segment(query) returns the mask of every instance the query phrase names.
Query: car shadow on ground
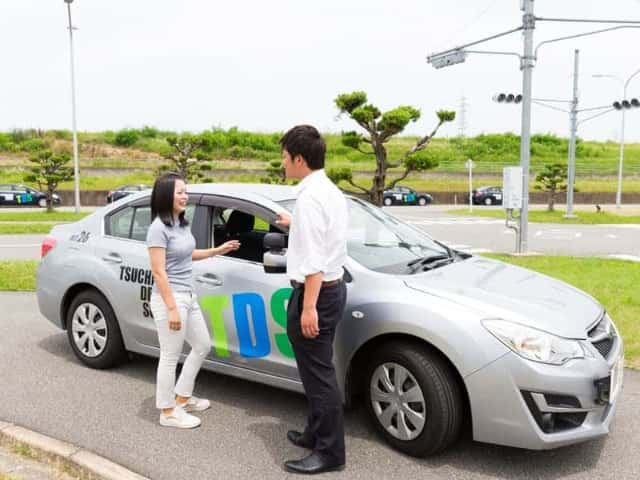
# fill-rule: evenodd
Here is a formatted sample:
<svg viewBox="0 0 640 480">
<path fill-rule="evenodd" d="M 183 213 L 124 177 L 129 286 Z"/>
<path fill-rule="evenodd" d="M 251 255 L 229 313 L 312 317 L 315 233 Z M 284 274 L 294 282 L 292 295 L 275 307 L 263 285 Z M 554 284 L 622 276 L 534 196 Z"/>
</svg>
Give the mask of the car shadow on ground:
<svg viewBox="0 0 640 480">
<path fill-rule="evenodd" d="M 414 458 L 395 451 L 381 440 L 370 422 L 362 405 L 358 405 L 345 412 L 345 429 L 348 453 L 354 450 L 365 459 L 354 461 L 366 461 L 366 455 L 388 456 L 393 463 L 420 466 L 426 468 L 441 468 L 465 471 L 494 478 L 515 479 L 547 478 L 552 479 L 578 474 L 586 476 L 597 465 L 606 441 L 602 439 L 548 451 L 532 451 L 480 443 L 472 441 L 469 432 L 465 432 L 460 440 L 443 453 L 424 459 Z M 259 420 L 250 422 L 246 429 L 262 441 L 274 464 L 281 468 L 284 455 L 288 452 L 302 456 L 304 451 L 291 446 L 286 438 L 286 432 L 291 429 L 301 429 L 304 425 L 307 408 L 304 395 L 204 370 L 198 376 L 196 395 L 211 399 L 213 404 L 220 404 L 242 410 L 246 416 Z M 110 370 L 111 374 L 143 381 L 152 391 L 155 384 L 157 359 L 132 354 L 130 361 Z M 87 368 L 73 355 L 65 333 L 58 333 L 42 340 L 38 345 L 43 350 L 74 365 L 72 368 Z M 157 413 L 153 396 L 148 396 L 138 407 L 137 416 L 145 422 L 157 423 Z M 270 421 L 258 421 L 267 417 Z"/>
</svg>

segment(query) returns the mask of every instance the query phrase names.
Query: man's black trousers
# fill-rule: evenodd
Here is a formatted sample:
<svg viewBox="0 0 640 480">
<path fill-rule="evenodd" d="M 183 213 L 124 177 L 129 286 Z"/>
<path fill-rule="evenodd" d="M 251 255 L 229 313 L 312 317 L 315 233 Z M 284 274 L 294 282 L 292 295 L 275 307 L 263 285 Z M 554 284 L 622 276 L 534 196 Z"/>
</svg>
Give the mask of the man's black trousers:
<svg viewBox="0 0 640 480">
<path fill-rule="evenodd" d="M 313 450 L 328 461 L 340 464 L 345 463 L 344 420 L 342 400 L 332 359 L 333 355 L 333 344 L 336 328 L 343 315 L 346 302 L 346 284 L 342 281 L 337 284 L 327 287 L 323 287 L 320 291 L 316 307 L 318 315 L 319 336 L 307 340 L 302 334 L 300 320 L 304 299 L 304 288 L 295 288 L 289 301 L 287 313 L 287 335 L 293 347 L 300 377 L 309 403 L 309 411 L 305 433 L 305 441 L 314 446 Z"/>
</svg>

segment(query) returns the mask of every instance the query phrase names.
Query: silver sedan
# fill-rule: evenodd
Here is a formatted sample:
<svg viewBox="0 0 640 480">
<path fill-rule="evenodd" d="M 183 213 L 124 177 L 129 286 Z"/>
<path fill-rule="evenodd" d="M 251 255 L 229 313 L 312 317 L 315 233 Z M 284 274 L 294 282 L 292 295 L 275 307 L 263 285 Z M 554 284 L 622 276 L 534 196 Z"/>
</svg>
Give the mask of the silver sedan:
<svg viewBox="0 0 640 480">
<path fill-rule="evenodd" d="M 334 358 L 345 403 L 363 402 L 377 431 L 391 446 L 416 457 L 439 452 L 453 443 L 467 426 L 478 441 L 532 449 L 549 449 L 607 435 L 622 385 L 623 343 L 604 307 L 585 293 L 559 281 L 522 268 L 456 251 L 362 200 L 349 198 L 350 223 L 345 277 L 348 287 L 348 305 L 337 333 Z M 243 247 L 231 254 L 194 263 L 194 282 L 214 345 L 204 365 L 206 369 L 295 391 L 303 391 L 286 333 L 286 309 L 291 290 L 285 273 L 287 233 L 276 225 L 277 213 L 292 209 L 296 199 L 292 187 L 243 184 L 189 185 L 190 204 L 187 213 L 198 249 L 216 246 L 230 239 L 239 239 Z M 41 314 L 68 333 L 70 346 L 81 361 L 92 368 L 107 368 L 127 359 L 127 351 L 158 357 L 158 339 L 149 304 L 153 280 L 144 239 L 150 223 L 149 192 L 139 193 L 100 210 L 79 222 L 55 227 L 42 246 L 43 257 L 37 275 L 37 294 Z"/>
</svg>

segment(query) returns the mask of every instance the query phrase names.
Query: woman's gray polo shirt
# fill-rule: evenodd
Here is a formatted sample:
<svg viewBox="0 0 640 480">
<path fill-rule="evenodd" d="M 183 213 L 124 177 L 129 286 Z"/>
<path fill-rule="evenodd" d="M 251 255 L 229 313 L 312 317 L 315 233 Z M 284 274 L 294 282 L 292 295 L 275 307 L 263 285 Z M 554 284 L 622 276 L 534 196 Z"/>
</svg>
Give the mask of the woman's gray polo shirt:
<svg viewBox="0 0 640 480">
<path fill-rule="evenodd" d="M 174 292 L 190 292 L 194 291 L 192 273 L 192 255 L 195 248 L 195 240 L 192 234 L 189 226 L 181 227 L 178 222 L 173 226 L 166 226 L 157 216 L 152 223 L 148 231 L 146 241 L 147 247 L 160 247 L 166 249 L 166 270 L 170 284 Z M 158 292 L 157 285 L 154 283 L 152 292 Z"/>
</svg>

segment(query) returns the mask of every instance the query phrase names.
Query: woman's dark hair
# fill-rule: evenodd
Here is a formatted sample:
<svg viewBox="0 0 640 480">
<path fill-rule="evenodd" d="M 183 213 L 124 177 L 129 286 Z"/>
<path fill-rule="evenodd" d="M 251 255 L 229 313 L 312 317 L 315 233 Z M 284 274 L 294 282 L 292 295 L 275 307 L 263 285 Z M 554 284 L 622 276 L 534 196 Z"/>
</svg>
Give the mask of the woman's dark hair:
<svg viewBox="0 0 640 480">
<path fill-rule="evenodd" d="M 325 162 L 326 144 L 318 131 L 315 127 L 308 125 L 300 125 L 292 128 L 281 138 L 279 142 L 283 148 L 290 154 L 292 160 L 298 155 L 302 156 L 311 170 L 316 170 L 324 168 Z"/>
<path fill-rule="evenodd" d="M 176 173 L 166 173 L 156 179 L 153 188 L 151 196 L 151 221 L 153 222 L 157 216 L 167 226 L 174 226 L 173 210 L 175 190 L 175 184 L 177 180 L 185 181 L 183 177 Z M 189 223 L 185 216 L 184 210 L 178 216 L 180 227 L 186 227 Z"/>
</svg>

